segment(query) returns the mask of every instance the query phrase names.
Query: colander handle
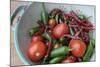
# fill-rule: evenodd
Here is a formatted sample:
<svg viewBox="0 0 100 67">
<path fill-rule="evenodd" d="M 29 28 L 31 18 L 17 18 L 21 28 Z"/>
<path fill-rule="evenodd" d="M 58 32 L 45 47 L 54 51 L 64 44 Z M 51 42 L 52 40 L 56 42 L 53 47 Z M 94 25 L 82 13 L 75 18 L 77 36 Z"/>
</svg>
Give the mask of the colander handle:
<svg viewBox="0 0 100 67">
<path fill-rule="evenodd" d="M 18 15 L 16 14 L 20 13 L 23 9 L 24 11 L 27 5 L 22 5 L 17 8 L 15 10 L 12 14 L 11 17 L 11 25 L 13 25 L 13 22 L 14 18 Z"/>
</svg>

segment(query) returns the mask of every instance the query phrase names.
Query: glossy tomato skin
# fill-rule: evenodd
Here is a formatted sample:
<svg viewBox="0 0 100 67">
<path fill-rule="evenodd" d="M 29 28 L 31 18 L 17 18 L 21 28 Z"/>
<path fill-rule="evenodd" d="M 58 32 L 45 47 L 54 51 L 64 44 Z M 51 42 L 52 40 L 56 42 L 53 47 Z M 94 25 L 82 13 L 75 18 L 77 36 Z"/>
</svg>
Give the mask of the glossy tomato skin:
<svg viewBox="0 0 100 67">
<path fill-rule="evenodd" d="M 73 38 L 70 42 L 69 47 L 70 48 L 74 49 L 70 52 L 76 57 L 82 57 L 84 54 L 86 50 L 86 45 L 83 41 L 79 40 L 75 40 Z"/>
<path fill-rule="evenodd" d="M 67 57 L 61 62 L 64 63 L 74 63 L 76 59 L 75 57 L 71 56 Z"/>
<path fill-rule="evenodd" d="M 66 23 L 61 23 L 57 25 L 56 25 L 53 30 L 53 34 L 55 38 L 56 37 L 58 40 L 63 34 L 68 33 L 68 27 Z"/>
<path fill-rule="evenodd" d="M 53 27 L 57 24 L 56 20 L 52 18 L 52 19 L 49 20 L 49 24 L 52 28 Z"/>
<path fill-rule="evenodd" d="M 43 39 L 40 35 L 36 35 L 32 37 L 31 42 L 42 41 L 43 41 Z"/>
<path fill-rule="evenodd" d="M 35 62 L 41 60 L 45 55 L 47 47 L 46 46 L 44 43 L 40 41 L 35 41 L 37 42 L 32 42 L 30 43 L 28 48 L 27 51 L 27 52 L 29 59 Z"/>
</svg>

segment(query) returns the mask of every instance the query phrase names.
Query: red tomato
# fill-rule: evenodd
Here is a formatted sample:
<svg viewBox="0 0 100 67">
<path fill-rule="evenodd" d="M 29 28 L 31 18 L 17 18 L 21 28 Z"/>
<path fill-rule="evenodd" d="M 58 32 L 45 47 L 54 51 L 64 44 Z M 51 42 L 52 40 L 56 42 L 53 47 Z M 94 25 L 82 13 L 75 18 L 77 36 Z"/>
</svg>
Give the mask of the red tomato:
<svg viewBox="0 0 100 67">
<path fill-rule="evenodd" d="M 71 63 L 75 62 L 76 58 L 72 56 L 70 56 L 68 57 L 61 62 L 63 63 Z"/>
<path fill-rule="evenodd" d="M 57 25 L 56 25 L 53 30 L 53 34 L 58 40 L 63 34 L 68 33 L 68 27 L 66 23 L 61 23 Z"/>
<path fill-rule="evenodd" d="M 35 61 L 39 61 L 40 60 L 45 56 L 46 50 L 47 49 L 45 44 L 44 43 L 40 41 L 35 41 L 37 42 L 31 42 L 29 45 L 27 52 L 28 56 L 30 59 L 30 60 Z"/>
<path fill-rule="evenodd" d="M 49 25 L 52 27 L 54 27 L 57 23 L 55 19 L 50 19 L 49 21 Z"/>
<path fill-rule="evenodd" d="M 33 36 L 31 40 L 32 42 L 39 41 L 43 41 L 43 38 L 41 36 L 37 35 L 35 36 Z"/>
<path fill-rule="evenodd" d="M 82 57 L 85 52 L 86 48 L 86 45 L 83 41 L 79 40 L 71 40 L 69 44 L 69 48 L 70 48 L 74 49 L 70 52 L 76 57 Z"/>
</svg>

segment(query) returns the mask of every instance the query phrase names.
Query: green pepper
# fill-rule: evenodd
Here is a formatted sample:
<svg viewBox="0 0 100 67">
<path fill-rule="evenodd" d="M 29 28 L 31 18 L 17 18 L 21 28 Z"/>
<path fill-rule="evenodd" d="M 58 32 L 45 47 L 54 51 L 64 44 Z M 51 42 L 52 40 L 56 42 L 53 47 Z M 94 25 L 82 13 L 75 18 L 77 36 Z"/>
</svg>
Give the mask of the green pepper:
<svg viewBox="0 0 100 67">
<path fill-rule="evenodd" d="M 42 36 L 45 40 L 50 41 L 50 38 L 47 32 L 46 32 L 42 34 Z"/>
<path fill-rule="evenodd" d="M 32 36 L 37 32 L 39 31 L 39 27 L 33 27 L 35 28 L 30 28 L 28 31 L 30 36 Z"/>
<path fill-rule="evenodd" d="M 72 27 L 69 27 L 70 33 L 72 35 L 74 35 L 74 31 L 73 31 Z"/>
<path fill-rule="evenodd" d="M 66 20 L 66 24 L 69 24 L 71 21 L 70 20 Z"/>
<path fill-rule="evenodd" d="M 93 44 L 96 44 L 92 42 L 92 39 L 89 44 L 86 52 L 84 56 L 83 57 L 83 61 L 86 62 L 90 60 L 94 50 Z"/>
<path fill-rule="evenodd" d="M 43 2 L 42 4 L 42 8 L 43 8 L 41 12 L 41 20 L 45 23 L 43 24 L 48 24 L 49 16 L 49 15 L 46 10 Z"/>
<path fill-rule="evenodd" d="M 57 48 L 51 51 L 50 57 L 53 58 L 54 57 L 63 56 L 67 54 L 68 54 L 71 49 L 65 46 L 63 46 L 58 48 Z"/>
<path fill-rule="evenodd" d="M 95 49 L 95 39 L 92 39 L 92 45 Z"/>
<path fill-rule="evenodd" d="M 90 39 L 91 43 L 92 41 L 92 45 L 95 49 L 95 39 L 93 38 L 94 34 L 93 36 L 93 31 L 89 33 Z"/>
<path fill-rule="evenodd" d="M 53 15 L 49 16 L 49 18 L 56 18 L 54 17 L 56 16 Z"/>
<path fill-rule="evenodd" d="M 65 37 L 61 37 L 60 40 L 61 43 L 65 41 L 67 39 Z"/>
<path fill-rule="evenodd" d="M 67 43 L 68 38 L 62 37 L 60 38 L 60 42 L 61 42 L 63 46 L 68 46 L 68 41 Z"/>
<path fill-rule="evenodd" d="M 55 64 L 61 62 L 62 59 L 64 59 L 64 56 L 59 56 L 61 57 L 56 57 L 50 60 L 49 63 L 51 64 Z"/>
<path fill-rule="evenodd" d="M 59 23 L 59 15 L 58 13 L 55 17 L 56 22 Z"/>
<path fill-rule="evenodd" d="M 58 41 L 56 39 L 53 39 L 53 44 L 54 44 Z"/>
<path fill-rule="evenodd" d="M 78 18 L 81 20 L 83 20 L 87 18 L 83 15 L 78 15 Z"/>
</svg>

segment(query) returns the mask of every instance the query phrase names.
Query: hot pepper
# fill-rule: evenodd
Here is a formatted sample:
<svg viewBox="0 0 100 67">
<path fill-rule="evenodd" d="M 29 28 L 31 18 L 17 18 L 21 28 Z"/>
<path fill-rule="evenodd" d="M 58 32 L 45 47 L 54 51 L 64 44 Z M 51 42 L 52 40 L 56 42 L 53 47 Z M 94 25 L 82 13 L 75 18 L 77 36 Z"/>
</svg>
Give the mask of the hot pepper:
<svg viewBox="0 0 100 67">
<path fill-rule="evenodd" d="M 49 63 L 51 64 L 55 64 L 60 62 L 60 60 L 61 62 L 63 58 L 64 60 L 64 56 L 59 56 L 61 57 L 56 57 L 50 60 Z"/>
<path fill-rule="evenodd" d="M 30 36 L 32 36 L 37 32 L 39 31 L 39 27 L 33 27 L 35 28 L 30 28 L 28 31 Z"/>
<path fill-rule="evenodd" d="M 58 48 L 57 48 L 51 51 L 50 57 L 52 58 L 60 56 L 63 56 L 67 54 L 71 51 L 71 49 L 65 46 L 63 46 Z"/>
<path fill-rule="evenodd" d="M 59 15 L 58 13 L 55 17 L 56 22 L 59 23 Z"/>
<path fill-rule="evenodd" d="M 93 45 L 94 43 L 90 41 L 89 45 L 88 46 L 87 50 L 84 56 L 83 57 L 83 61 L 86 62 L 90 60 L 91 56 L 93 53 L 94 48 Z"/>
<path fill-rule="evenodd" d="M 93 38 L 91 38 L 89 44 L 87 48 L 87 50 L 84 56 L 83 57 L 83 61 L 86 62 L 90 60 L 94 50 L 95 46 L 95 40 Z M 90 32 L 90 37 L 93 37 L 92 36 L 92 34 Z"/>
<path fill-rule="evenodd" d="M 47 24 L 49 19 L 49 16 L 45 8 L 44 3 L 42 3 L 42 8 L 43 8 L 41 12 L 41 20 L 45 23 L 43 24 Z"/>
</svg>

